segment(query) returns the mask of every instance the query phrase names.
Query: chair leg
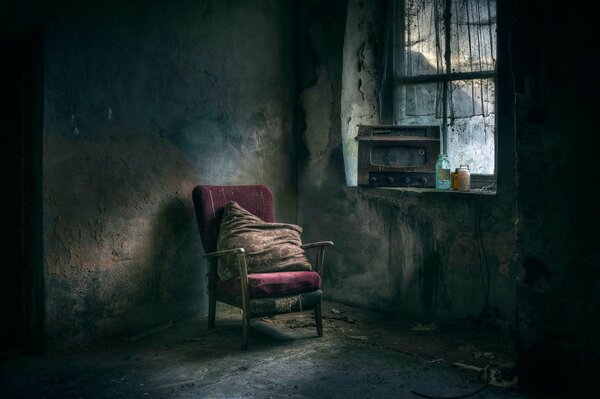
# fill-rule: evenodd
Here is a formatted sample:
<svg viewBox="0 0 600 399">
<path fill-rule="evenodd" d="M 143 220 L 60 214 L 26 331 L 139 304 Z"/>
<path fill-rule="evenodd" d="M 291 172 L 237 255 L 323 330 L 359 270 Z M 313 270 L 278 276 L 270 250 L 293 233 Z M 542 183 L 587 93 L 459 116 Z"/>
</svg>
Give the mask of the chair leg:
<svg viewBox="0 0 600 399">
<path fill-rule="evenodd" d="M 250 319 L 249 314 L 245 311 L 243 311 L 242 320 L 242 345 L 241 349 L 243 350 L 247 350 L 248 348 L 248 339 L 249 329 Z"/>
<path fill-rule="evenodd" d="M 209 299 L 208 320 L 208 328 L 212 330 L 215 326 L 216 308 L 216 299 L 214 295 L 215 294 L 210 293 L 209 295 Z"/>
<path fill-rule="evenodd" d="M 317 331 L 319 337 L 323 337 L 322 315 L 321 307 L 321 303 L 319 301 L 319 304 L 315 307 L 314 311 L 315 315 L 315 319 Z"/>
</svg>

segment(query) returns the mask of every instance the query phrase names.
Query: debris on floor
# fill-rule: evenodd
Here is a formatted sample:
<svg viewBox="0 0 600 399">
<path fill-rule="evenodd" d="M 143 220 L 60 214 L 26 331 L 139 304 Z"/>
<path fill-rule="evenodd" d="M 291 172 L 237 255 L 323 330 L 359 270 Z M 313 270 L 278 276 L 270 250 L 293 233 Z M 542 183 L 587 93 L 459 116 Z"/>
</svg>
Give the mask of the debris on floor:
<svg viewBox="0 0 600 399">
<path fill-rule="evenodd" d="M 296 318 L 294 319 L 288 319 L 286 322 L 286 327 L 293 329 L 300 328 L 315 327 L 316 325 L 314 321 L 301 319 L 302 318 Z"/>
<path fill-rule="evenodd" d="M 477 359 L 481 358 L 493 360 L 494 358 L 494 354 L 491 352 L 482 352 L 484 353 L 478 352 L 474 352 L 473 354 Z"/>
<path fill-rule="evenodd" d="M 439 330 L 439 326 L 435 323 L 431 322 L 432 323 L 418 323 L 410 329 L 413 331 L 424 332 L 428 332 L 435 331 Z"/>
<path fill-rule="evenodd" d="M 330 320 L 336 320 L 343 321 L 347 323 L 352 324 L 356 322 L 356 320 L 352 319 L 347 316 L 343 315 L 345 316 L 323 316 L 323 319 Z"/>
<path fill-rule="evenodd" d="M 489 384 L 497 387 L 515 389 L 518 385 L 518 377 L 515 363 L 510 363 L 503 365 L 499 365 L 496 367 L 490 369 L 489 380 Z"/>
<path fill-rule="evenodd" d="M 515 363 L 502 365 L 496 364 L 489 364 L 484 367 L 479 367 L 458 362 L 452 364 L 457 368 L 470 372 L 481 381 L 493 386 L 504 388 L 517 388 L 518 382 L 518 377 L 516 373 Z"/>
<path fill-rule="evenodd" d="M 250 326 L 250 346 L 248 351 L 240 351 L 239 345 L 242 329 L 240 315 L 235 312 L 220 314 L 214 329 L 208 329 L 206 319 L 168 324 L 137 340 L 122 340 L 102 348 L 79 353 L 49 354 L 37 357 L 15 355 L 0 365 L 0 389 L 9 392 L 2 397 L 282 397 L 294 392 L 294 397 L 312 398 L 329 397 L 412 397 L 412 391 L 439 396 L 450 396 L 462 392 L 475 392 L 484 385 L 487 399 L 511 398 L 516 399 L 532 398 L 504 388 L 516 388 L 514 341 L 509 338 L 445 323 L 442 329 L 434 323 L 405 319 L 331 303 L 326 305 L 323 319 L 324 337 L 317 338 L 314 315 L 310 312 L 253 319 Z M 309 366 L 311 372 L 298 375 L 297 370 Z M 351 387 L 343 392 L 339 387 Z"/>
</svg>

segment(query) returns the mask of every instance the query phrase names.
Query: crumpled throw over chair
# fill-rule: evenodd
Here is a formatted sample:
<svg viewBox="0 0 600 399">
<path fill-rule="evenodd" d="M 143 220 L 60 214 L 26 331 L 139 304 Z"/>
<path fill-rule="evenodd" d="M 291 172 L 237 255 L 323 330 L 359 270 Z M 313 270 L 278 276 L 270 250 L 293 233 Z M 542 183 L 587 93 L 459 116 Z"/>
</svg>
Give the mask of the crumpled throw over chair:
<svg viewBox="0 0 600 399">
<path fill-rule="evenodd" d="M 272 191 L 265 185 L 225 186 L 197 185 L 192 194 L 196 216 L 201 238 L 208 262 L 207 284 L 209 301 L 209 311 L 208 320 L 209 328 L 214 328 L 215 322 L 216 302 L 219 301 L 242 309 L 242 350 L 247 349 L 249 323 L 251 318 L 301 311 L 314 310 L 317 331 L 319 336 L 323 335 L 321 308 L 322 298 L 321 281 L 325 248 L 334 244 L 329 241 L 318 242 L 302 245 L 302 249 L 316 249 L 316 260 L 312 271 L 300 271 L 247 274 L 245 248 L 232 248 L 216 252 L 223 209 L 229 201 L 235 201 L 242 207 L 266 222 L 274 223 Z M 217 270 L 217 259 L 223 255 L 236 255 L 239 271 L 239 277 L 228 281 L 219 281 Z"/>
</svg>

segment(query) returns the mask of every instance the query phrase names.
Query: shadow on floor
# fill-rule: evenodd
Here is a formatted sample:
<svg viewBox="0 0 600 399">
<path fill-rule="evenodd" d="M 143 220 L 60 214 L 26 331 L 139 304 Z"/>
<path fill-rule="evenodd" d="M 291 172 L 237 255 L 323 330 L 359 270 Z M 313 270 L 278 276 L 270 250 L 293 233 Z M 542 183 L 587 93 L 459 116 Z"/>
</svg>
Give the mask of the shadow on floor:
<svg viewBox="0 0 600 399">
<path fill-rule="evenodd" d="M 241 323 L 239 313 L 218 313 L 217 328 L 207 330 L 205 320 L 184 322 L 128 340 L 106 343 L 94 349 L 80 352 L 46 354 L 41 356 L 3 356 L 0 368 L 0 396 L 4 398 L 18 397 L 77 398 L 137 397 L 216 398 L 368 398 L 418 398 L 412 390 L 434 396 L 455 396 L 467 394 L 480 388 L 485 383 L 481 380 L 494 365 L 508 364 L 515 359 L 509 342 L 497 337 L 449 326 L 416 323 L 328 302 L 324 308 L 325 337 L 317 338 L 311 313 L 253 320 L 248 351 L 241 351 Z M 537 396 L 495 386 L 487 386 L 474 398 L 532 398 Z"/>
</svg>

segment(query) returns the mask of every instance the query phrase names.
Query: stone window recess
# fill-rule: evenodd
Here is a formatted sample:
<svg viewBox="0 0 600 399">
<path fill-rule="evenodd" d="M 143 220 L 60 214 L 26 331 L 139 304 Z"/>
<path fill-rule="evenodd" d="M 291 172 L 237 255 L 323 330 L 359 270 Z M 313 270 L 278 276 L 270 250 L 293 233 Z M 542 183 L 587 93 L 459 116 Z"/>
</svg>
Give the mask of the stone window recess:
<svg viewBox="0 0 600 399">
<path fill-rule="evenodd" d="M 453 169 L 462 164 L 468 164 L 472 173 L 483 175 L 495 175 L 495 147 L 496 141 L 495 112 L 496 56 L 496 0 L 391 0 L 385 37 L 384 68 L 380 109 L 382 121 L 408 125 L 440 125 L 442 129 L 442 151 L 448 154 Z"/>
</svg>

